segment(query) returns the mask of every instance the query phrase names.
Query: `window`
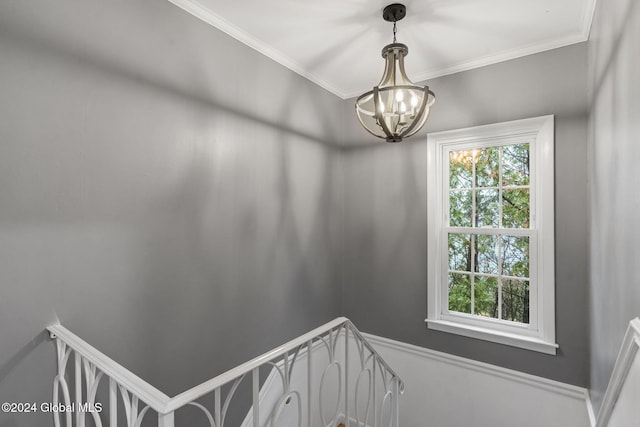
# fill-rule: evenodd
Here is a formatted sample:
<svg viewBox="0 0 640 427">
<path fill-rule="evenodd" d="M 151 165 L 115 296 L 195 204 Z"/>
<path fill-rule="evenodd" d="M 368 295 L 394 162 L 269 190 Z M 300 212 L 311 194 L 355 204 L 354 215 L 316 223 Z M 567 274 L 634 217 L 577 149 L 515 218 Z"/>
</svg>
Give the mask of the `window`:
<svg viewBox="0 0 640 427">
<path fill-rule="evenodd" d="M 426 320 L 429 328 L 520 347 L 555 355 L 554 281 L 554 116 L 536 118 L 452 131 L 428 134 L 428 316 Z"/>
</svg>

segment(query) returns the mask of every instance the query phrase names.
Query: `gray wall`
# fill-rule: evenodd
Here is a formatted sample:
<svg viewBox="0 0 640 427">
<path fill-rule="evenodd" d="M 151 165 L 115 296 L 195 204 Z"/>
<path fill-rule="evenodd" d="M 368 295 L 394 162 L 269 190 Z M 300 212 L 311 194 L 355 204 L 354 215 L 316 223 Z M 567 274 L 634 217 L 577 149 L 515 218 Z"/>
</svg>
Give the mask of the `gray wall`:
<svg viewBox="0 0 640 427">
<path fill-rule="evenodd" d="M 591 244 L 590 259 L 591 309 L 591 394 L 595 408 L 599 408 L 625 331 L 630 320 L 640 315 L 640 278 L 636 264 L 640 258 L 640 232 L 638 226 L 640 215 L 640 176 L 638 172 L 640 121 L 640 59 L 638 52 L 640 37 L 640 3 L 634 0 L 599 0 L 589 42 L 589 90 L 591 107 L 589 125 L 590 225 Z"/>
<path fill-rule="evenodd" d="M 423 135 L 399 144 L 376 143 L 354 124 L 346 124 L 346 141 L 352 148 L 345 154 L 345 253 L 343 299 L 344 312 L 364 331 L 402 341 L 582 386 L 588 386 L 588 316 L 587 159 L 587 80 L 586 75 L 587 45 L 584 43 L 436 79 L 427 82 L 438 98 L 427 125 L 427 131 L 438 131 L 551 114 L 556 116 L 556 331 L 559 350 L 556 356 L 543 354 L 427 329 L 425 325 L 427 292 L 426 285 L 427 234 L 426 229 L 426 139 Z M 353 108 L 351 99 L 345 106 L 345 115 Z"/>
<path fill-rule="evenodd" d="M 333 203 L 339 152 L 330 145 L 338 143 L 343 101 L 165 1 L 142 0 L 4 0 L 0 8 L 0 401 L 49 402 L 55 362 L 54 346 L 42 332 L 45 326 L 57 320 L 168 394 L 175 394 L 340 315 L 339 271 L 334 267 L 339 223 Z M 0 426 L 49 425 L 51 416 L 0 415 Z"/>
<path fill-rule="evenodd" d="M 423 134 L 400 145 L 378 144 L 354 120 L 352 100 L 343 101 L 164 1 L 6 0 L 0 3 L 0 390 L 0 401 L 49 401 L 55 361 L 53 347 L 41 329 L 57 320 L 167 393 L 175 394 L 344 312 L 364 331 L 580 385 L 588 383 L 587 288 L 586 45 L 577 45 L 429 81 L 438 98 L 427 130 L 436 131 L 556 113 L 556 177 L 557 335 L 561 351 L 554 357 L 428 330 L 422 322 L 426 314 L 426 145 Z M 0 426 L 43 425 L 51 420 L 0 415 Z"/>
</svg>

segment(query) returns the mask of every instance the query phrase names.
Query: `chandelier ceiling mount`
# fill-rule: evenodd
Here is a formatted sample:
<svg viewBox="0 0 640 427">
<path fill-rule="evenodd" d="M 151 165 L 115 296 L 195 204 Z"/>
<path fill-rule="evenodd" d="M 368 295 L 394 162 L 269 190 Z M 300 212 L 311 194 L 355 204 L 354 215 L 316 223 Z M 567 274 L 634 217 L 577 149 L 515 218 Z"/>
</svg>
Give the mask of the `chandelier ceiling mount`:
<svg viewBox="0 0 640 427">
<path fill-rule="evenodd" d="M 383 11 L 383 19 L 388 22 L 396 22 L 402 20 L 406 15 L 406 7 L 401 4 L 396 3 L 386 6 Z"/>
</svg>

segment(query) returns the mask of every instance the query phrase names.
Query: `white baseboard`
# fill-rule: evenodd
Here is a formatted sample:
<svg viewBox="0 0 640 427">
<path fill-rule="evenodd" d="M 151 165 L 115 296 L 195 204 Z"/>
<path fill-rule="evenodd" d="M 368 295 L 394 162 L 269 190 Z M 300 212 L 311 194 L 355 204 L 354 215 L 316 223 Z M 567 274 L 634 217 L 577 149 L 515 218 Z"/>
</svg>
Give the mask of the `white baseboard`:
<svg viewBox="0 0 640 427">
<path fill-rule="evenodd" d="M 429 416 L 430 424 L 439 426 L 482 425 L 493 426 L 510 425 L 506 420 L 518 419 L 518 426 L 570 426 L 583 427 L 591 424 L 589 410 L 590 402 L 588 389 L 449 354 L 369 334 L 363 334 L 405 381 L 406 391 L 400 402 L 401 425 L 423 425 L 419 422 Z M 451 396 L 456 396 L 456 405 L 451 404 Z M 477 420 L 483 420 L 479 425 Z"/>
<path fill-rule="evenodd" d="M 396 370 L 405 383 L 406 391 L 400 400 L 400 426 L 433 425 L 440 427 L 458 427 L 463 425 L 486 426 L 511 426 L 510 422 L 518 418 L 518 427 L 574 427 L 595 426 L 595 421 L 588 391 L 580 387 L 416 346 L 369 334 L 363 334 L 389 364 Z M 260 390 L 260 408 L 270 408 L 275 396 L 280 396 L 279 374 L 273 369 Z M 299 368 L 305 367 L 307 355 L 303 352 L 298 357 L 296 364 Z M 250 427 L 253 422 L 251 410 L 240 427 Z M 316 345 L 313 349 L 314 361 L 321 360 L 314 355 L 321 346 Z M 269 414 L 261 414 L 262 423 Z"/>
<path fill-rule="evenodd" d="M 640 369 L 640 355 L 638 351 L 640 347 L 640 318 L 635 318 L 630 322 L 624 337 L 613 371 L 611 378 L 605 393 L 600 411 L 597 418 L 596 427 L 615 426 L 633 426 L 640 425 L 640 417 L 637 408 L 637 402 L 640 398 L 640 385 L 635 380 L 639 378 L 637 373 Z M 627 378 L 634 378 L 635 383 L 629 384 Z"/>
<path fill-rule="evenodd" d="M 365 335 L 372 344 L 403 351 L 413 354 L 426 359 L 435 360 L 463 368 L 468 369 L 517 382 L 569 397 L 583 400 L 588 398 L 588 390 L 584 388 L 537 376 L 506 368 L 425 348 L 394 340 L 365 333 Z"/>
</svg>

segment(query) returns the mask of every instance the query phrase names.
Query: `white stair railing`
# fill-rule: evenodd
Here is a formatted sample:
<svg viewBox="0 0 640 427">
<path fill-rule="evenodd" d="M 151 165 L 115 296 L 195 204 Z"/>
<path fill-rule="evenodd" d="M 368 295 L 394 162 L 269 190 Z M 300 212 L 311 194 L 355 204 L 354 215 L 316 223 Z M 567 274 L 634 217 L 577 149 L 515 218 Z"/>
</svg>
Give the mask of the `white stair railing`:
<svg viewBox="0 0 640 427">
<path fill-rule="evenodd" d="M 123 418 L 125 427 L 138 427 L 155 412 L 158 427 L 175 427 L 175 413 L 188 406 L 200 409 L 211 427 L 235 427 L 226 422 L 230 404 L 238 387 L 244 379 L 251 380 L 251 408 L 244 422 L 253 427 L 268 427 L 283 426 L 283 412 L 296 414 L 296 422 L 287 425 L 293 427 L 336 427 L 340 424 L 350 427 L 399 427 L 399 396 L 404 390 L 404 383 L 347 318 L 341 317 L 330 322 L 201 384 L 171 398 L 112 360 L 59 324 L 47 328 L 56 342 L 58 371 L 54 381 L 53 404 L 63 408 L 53 412 L 55 427 L 84 427 L 87 417 L 91 418 L 94 426 L 116 427 Z M 271 375 L 278 379 L 278 386 L 269 390 L 266 381 L 261 388 L 260 368 L 265 366 L 271 369 Z M 108 382 L 108 402 L 98 402 L 98 387 L 102 381 Z M 326 385 L 331 382 L 330 377 L 334 377 L 336 389 L 331 394 Z M 326 400 L 330 393 L 332 406 L 327 413 Z M 73 373 L 67 372 L 70 362 L 74 367 Z M 117 417 L 120 410 L 125 416 Z M 306 357 L 306 365 L 300 361 Z M 270 393 L 270 399 L 263 398 Z"/>
</svg>

